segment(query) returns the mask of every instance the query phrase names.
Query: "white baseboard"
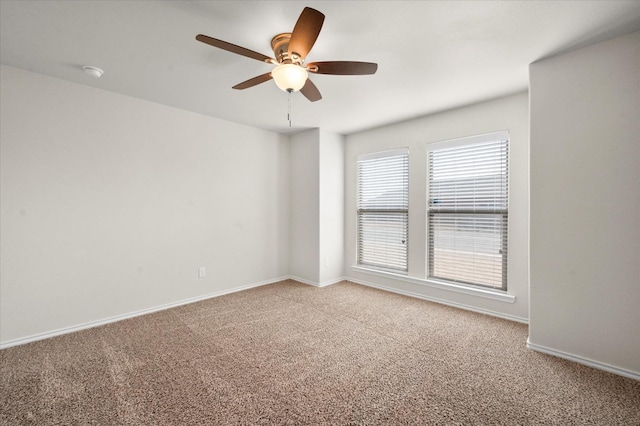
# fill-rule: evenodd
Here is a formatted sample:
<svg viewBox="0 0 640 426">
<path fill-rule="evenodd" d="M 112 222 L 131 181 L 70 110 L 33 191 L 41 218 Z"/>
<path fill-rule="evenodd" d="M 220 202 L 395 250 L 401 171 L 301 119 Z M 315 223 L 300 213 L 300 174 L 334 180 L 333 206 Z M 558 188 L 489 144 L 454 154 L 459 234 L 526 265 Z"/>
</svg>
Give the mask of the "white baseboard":
<svg viewBox="0 0 640 426">
<path fill-rule="evenodd" d="M 345 280 L 355 283 L 387 291 L 412 297 L 430 301 L 458 308 L 470 311 L 476 312 L 493 316 L 521 323 L 528 324 L 528 319 L 480 308 L 475 307 L 446 300 L 421 294 L 376 284 L 350 277 L 345 278 Z"/>
<path fill-rule="evenodd" d="M 286 278 L 296 281 L 309 285 L 311 285 L 317 287 L 324 287 L 343 281 L 347 280 L 347 278 L 343 277 L 338 278 L 321 282 L 316 282 L 298 277 L 294 276 L 289 276 Z"/>
<path fill-rule="evenodd" d="M 640 373 L 628 370 L 618 367 L 572 354 L 533 343 L 528 338 L 526 346 L 529 349 L 551 355 L 581 364 L 597 369 L 605 371 L 640 381 Z"/>
<path fill-rule="evenodd" d="M 281 277 L 224 290 L 204 295 L 186 299 L 157 306 L 107 318 L 45 332 L 11 340 L 0 342 L 0 349 L 2 349 L 25 344 L 53 337 L 78 331 L 103 325 L 127 319 L 175 307 L 200 301 L 233 293 L 265 285 L 271 284 L 289 279 L 289 276 Z"/>
</svg>

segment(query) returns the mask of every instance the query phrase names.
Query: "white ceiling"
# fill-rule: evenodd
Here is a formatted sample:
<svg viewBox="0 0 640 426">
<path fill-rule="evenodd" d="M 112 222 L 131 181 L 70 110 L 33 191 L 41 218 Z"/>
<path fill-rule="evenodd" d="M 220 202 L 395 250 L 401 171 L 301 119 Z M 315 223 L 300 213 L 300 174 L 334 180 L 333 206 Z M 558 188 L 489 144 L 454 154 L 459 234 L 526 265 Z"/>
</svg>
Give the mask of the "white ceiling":
<svg viewBox="0 0 640 426">
<path fill-rule="evenodd" d="M 315 127 L 346 134 L 520 91 L 528 88 L 528 65 L 542 57 L 640 29 L 640 1 L 86 1 L 0 1 L 0 57 L 1 63 L 83 84 L 240 123 L 285 133 Z M 311 75 L 324 98 L 312 104 L 299 93 L 292 95 L 292 129 L 287 128 L 287 96 L 270 81 L 243 91 L 231 90 L 233 85 L 270 70 L 270 65 L 208 46 L 194 39 L 199 32 L 271 56 L 270 39 L 277 33 L 291 31 L 304 6 L 312 7 L 326 14 L 323 30 L 306 61 L 346 60 L 378 62 L 378 72 L 371 76 Z M 106 71 L 100 80 L 83 74 L 82 65 L 94 65 Z"/>
</svg>

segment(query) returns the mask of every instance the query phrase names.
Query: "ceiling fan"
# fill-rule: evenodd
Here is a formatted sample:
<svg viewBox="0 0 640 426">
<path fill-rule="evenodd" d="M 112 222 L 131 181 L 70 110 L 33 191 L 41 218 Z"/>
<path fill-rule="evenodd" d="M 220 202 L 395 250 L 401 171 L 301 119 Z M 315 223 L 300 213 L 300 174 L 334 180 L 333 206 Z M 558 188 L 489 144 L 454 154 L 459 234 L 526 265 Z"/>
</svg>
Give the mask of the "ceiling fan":
<svg viewBox="0 0 640 426">
<path fill-rule="evenodd" d="M 264 62 L 277 65 L 272 71 L 255 77 L 233 86 L 233 89 L 243 90 L 273 79 L 278 87 L 285 91 L 290 92 L 300 91 L 307 99 L 314 102 L 323 98 L 314 83 L 308 78 L 308 73 L 340 75 L 363 75 L 374 74 L 377 70 L 377 63 L 346 61 L 332 61 L 305 63 L 307 55 L 316 41 L 322 27 L 325 16 L 320 12 L 306 6 L 298 18 L 292 33 L 278 33 L 271 41 L 271 46 L 276 59 L 270 57 L 243 47 L 200 34 L 196 36 L 196 40 L 224 50 Z"/>
</svg>

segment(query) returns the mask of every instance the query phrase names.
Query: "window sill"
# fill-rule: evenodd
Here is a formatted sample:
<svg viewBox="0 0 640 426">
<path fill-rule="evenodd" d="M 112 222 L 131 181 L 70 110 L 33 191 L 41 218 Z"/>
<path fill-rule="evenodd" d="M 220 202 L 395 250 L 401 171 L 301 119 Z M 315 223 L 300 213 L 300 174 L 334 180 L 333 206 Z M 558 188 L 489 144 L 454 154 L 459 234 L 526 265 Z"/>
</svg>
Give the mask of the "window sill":
<svg viewBox="0 0 640 426">
<path fill-rule="evenodd" d="M 359 272 L 393 279 L 406 282 L 458 293 L 466 294 L 499 301 L 507 303 L 515 303 L 516 297 L 503 291 L 478 288 L 428 279 L 422 279 L 394 273 L 377 270 L 360 266 L 353 265 L 352 270 Z"/>
</svg>

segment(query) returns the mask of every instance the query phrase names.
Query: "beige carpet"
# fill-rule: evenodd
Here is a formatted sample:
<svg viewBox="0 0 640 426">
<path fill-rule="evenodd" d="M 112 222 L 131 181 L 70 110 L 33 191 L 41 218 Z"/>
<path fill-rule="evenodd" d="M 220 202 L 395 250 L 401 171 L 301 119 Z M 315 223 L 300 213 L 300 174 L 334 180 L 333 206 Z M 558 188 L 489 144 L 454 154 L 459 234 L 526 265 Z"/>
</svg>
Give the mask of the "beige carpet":
<svg viewBox="0 0 640 426">
<path fill-rule="evenodd" d="M 520 425 L 533 424 L 568 425 L 640 425 L 640 382 L 603 372 L 525 349 L 528 326 L 343 282 L 322 289 L 287 281 L 79 332 L 0 351 L 0 424 L 98 424 L 102 425 L 223 424 L 403 424 Z"/>
</svg>

